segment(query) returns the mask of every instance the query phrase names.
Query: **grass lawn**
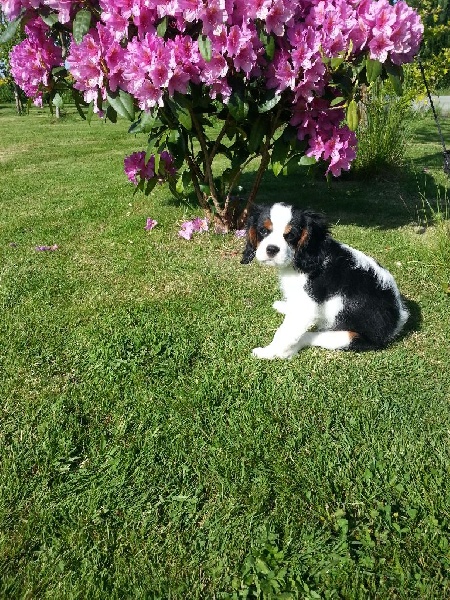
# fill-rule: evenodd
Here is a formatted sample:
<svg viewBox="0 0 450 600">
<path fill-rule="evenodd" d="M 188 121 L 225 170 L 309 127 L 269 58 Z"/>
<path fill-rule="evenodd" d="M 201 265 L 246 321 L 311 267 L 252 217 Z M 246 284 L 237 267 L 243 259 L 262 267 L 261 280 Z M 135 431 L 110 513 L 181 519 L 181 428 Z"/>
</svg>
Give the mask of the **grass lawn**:
<svg viewBox="0 0 450 600">
<path fill-rule="evenodd" d="M 144 139 L 125 135 L 126 124 L 83 123 L 73 114 L 58 123 L 38 108 L 19 119 L 10 107 L 0 106 L 0 300 L 1 304 L 0 383 L 0 597 L 10 599 L 62 599 L 377 598 L 450 598 L 450 333 L 447 250 L 436 226 L 424 229 L 426 200 L 434 209 L 447 198 L 439 139 L 432 118 L 416 120 L 407 168 L 395 173 L 378 173 L 330 182 L 300 173 L 288 179 L 264 178 L 260 201 L 286 200 L 327 212 L 337 238 L 374 256 L 394 274 L 413 314 L 404 336 L 385 351 L 359 354 L 307 349 L 290 361 L 261 362 L 251 357 L 251 348 L 268 344 L 281 319 L 270 306 L 279 295 L 275 273 L 256 264 L 240 266 L 241 239 L 204 233 L 188 242 L 177 237 L 180 222 L 202 213 L 194 206 L 173 203 L 166 188 L 158 187 L 149 198 L 136 195 L 123 174 L 123 156 L 144 147 Z M 152 232 L 143 229 L 149 215 L 159 223 Z M 55 244 L 58 250 L 37 252 L 35 246 Z M 449 120 L 441 124 L 449 141 Z"/>
</svg>

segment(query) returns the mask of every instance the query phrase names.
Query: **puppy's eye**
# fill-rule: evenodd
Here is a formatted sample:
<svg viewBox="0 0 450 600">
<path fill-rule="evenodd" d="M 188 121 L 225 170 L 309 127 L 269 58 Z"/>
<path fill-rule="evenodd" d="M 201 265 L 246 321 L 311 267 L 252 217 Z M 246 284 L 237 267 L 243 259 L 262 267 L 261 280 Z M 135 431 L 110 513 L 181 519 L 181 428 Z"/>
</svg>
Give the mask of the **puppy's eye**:
<svg viewBox="0 0 450 600">
<path fill-rule="evenodd" d="M 298 239 L 298 232 L 293 229 L 291 229 L 283 235 L 284 238 L 288 244 L 295 245 Z"/>
<path fill-rule="evenodd" d="M 270 234 L 270 230 L 263 226 L 259 228 L 258 232 L 260 236 L 261 237 L 263 238 Z"/>
</svg>

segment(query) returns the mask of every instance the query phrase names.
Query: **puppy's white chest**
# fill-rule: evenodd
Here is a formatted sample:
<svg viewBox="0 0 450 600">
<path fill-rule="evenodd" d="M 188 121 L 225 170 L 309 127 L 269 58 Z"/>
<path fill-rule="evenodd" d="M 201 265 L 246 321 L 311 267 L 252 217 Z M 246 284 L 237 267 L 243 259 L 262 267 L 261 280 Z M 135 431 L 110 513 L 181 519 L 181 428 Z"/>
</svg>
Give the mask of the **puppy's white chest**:
<svg viewBox="0 0 450 600">
<path fill-rule="evenodd" d="M 307 277 L 304 273 L 292 272 L 290 273 L 284 273 L 280 275 L 280 286 L 285 300 L 287 304 L 298 305 L 299 302 L 303 302 L 309 298 L 305 290 L 305 288 L 307 281 Z"/>
</svg>

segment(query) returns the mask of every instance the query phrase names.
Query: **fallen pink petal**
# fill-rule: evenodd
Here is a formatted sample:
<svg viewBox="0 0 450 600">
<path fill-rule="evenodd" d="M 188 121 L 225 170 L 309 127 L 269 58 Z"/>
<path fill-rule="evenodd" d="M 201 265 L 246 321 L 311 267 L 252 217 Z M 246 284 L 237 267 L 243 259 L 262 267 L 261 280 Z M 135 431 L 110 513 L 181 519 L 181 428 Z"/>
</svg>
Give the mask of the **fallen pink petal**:
<svg viewBox="0 0 450 600">
<path fill-rule="evenodd" d="M 242 238 L 246 236 L 246 230 L 244 229 L 240 229 L 242 230 L 236 230 L 235 232 L 235 236 L 238 238 Z"/>
<path fill-rule="evenodd" d="M 196 232 L 208 231 L 208 222 L 206 218 L 195 217 L 192 221 L 193 230 Z"/>
<path fill-rule="evenodd" d="M 179 237 L 184 238 L 182 239 L 190 240 L 192 237 L 192 230 L 185 229 L 181 229 L 178 233 Z"/>
<path fill-rule="evenodd" d="M 57 248 L 59 248 L 57 244 L 52 244 L 54 245 L 40 245 L 35 247 L 35 250 L 38 251 L 54 251 L 59 249 Z"/>
<path fill-rule="evenodd" d="M 146 225 L 144 229 L 148 231 L 151 231 L 158 223 L 157 221 L 151 218 L 147 218 Z"/>
</svg>

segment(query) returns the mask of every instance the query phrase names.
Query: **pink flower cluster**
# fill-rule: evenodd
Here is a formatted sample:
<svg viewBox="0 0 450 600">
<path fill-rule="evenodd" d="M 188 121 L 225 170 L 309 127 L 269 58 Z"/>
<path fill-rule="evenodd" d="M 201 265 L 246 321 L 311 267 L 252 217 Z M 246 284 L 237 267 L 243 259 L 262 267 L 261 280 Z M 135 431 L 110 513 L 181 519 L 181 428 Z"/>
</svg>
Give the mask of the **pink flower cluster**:
<svg viewBox="0 0 450 600">
<path fill-rule="evenodd" d="M 42 93 L 49 88 L 51 80 L 51 69 L 56 66 L 60 66 L 63 64 L 61 48 L 55 45 L 52 39 L 48 37 L 49 29 L 47 25 L 39 19 L 32 19 L 25 27 L 27 38 L 12 49 L 10 56 L 10 62 L 11 72 L 17 84 L 23 89 L 27 96 L 33 98 L 38 107 L 42 105 Z"/>
<path fill-rule="evenodd" d="M 310 103 L 300 100 L 296 106 L 290 123 L 297 127 L 299 140 L 308 139 L 309 145 L 306 155 L 318 159 L 322 159 L 329 162 L 327 173 L 331 172 L 335 176 L 339 176 L 342 170 L 348 170 L 356 155 L 356 146 L 357 142 L 355 133 L 340 125 L 344 117 L 343 110 L 330 108 L 328 102 L 323 99 L 315 98 Z"/>
<path fill-rule="evenodd" d="M 173 157 L 166 151 L 161 152 L 158 172 L 155 174 L 155 156 L 152 154 L 146 163 L 146 151 L 138 151 L 124 158 L 124 171 L 128 178 L 134 185 L 138 185 L 140 180 L 150 180 L 156 177 L 161 184 L 164 181 L 169 177 L 175 175 L 176 171 L 173 161 Z"/>
<path fill-rule="evenodd" d="M 36 10 L 44 5 L 57 13 L 59 22 L 64 23 L 68 23 L 75 13 L 82 5 L 82 3 L 70 0 L 3 0 L 0 2 L 2 9 L 8 20 L 16 19 L 19 15 L 22 9 L 29 11 Z"/>
<path fill-rule="evenodd" d="M 419 47 L 423 32 L 423 26 L 416 12 L 402 0 L 397 2 L 392 7 L 387 0 L 379 0 L 375 2 L 363 0 L 365 22 L 370 34 L 367 41 L 371 58 L 384 62 L 389 58 L 395 64 L 399 65 L 411 61 L 417 52 Z"/>
</svg>

